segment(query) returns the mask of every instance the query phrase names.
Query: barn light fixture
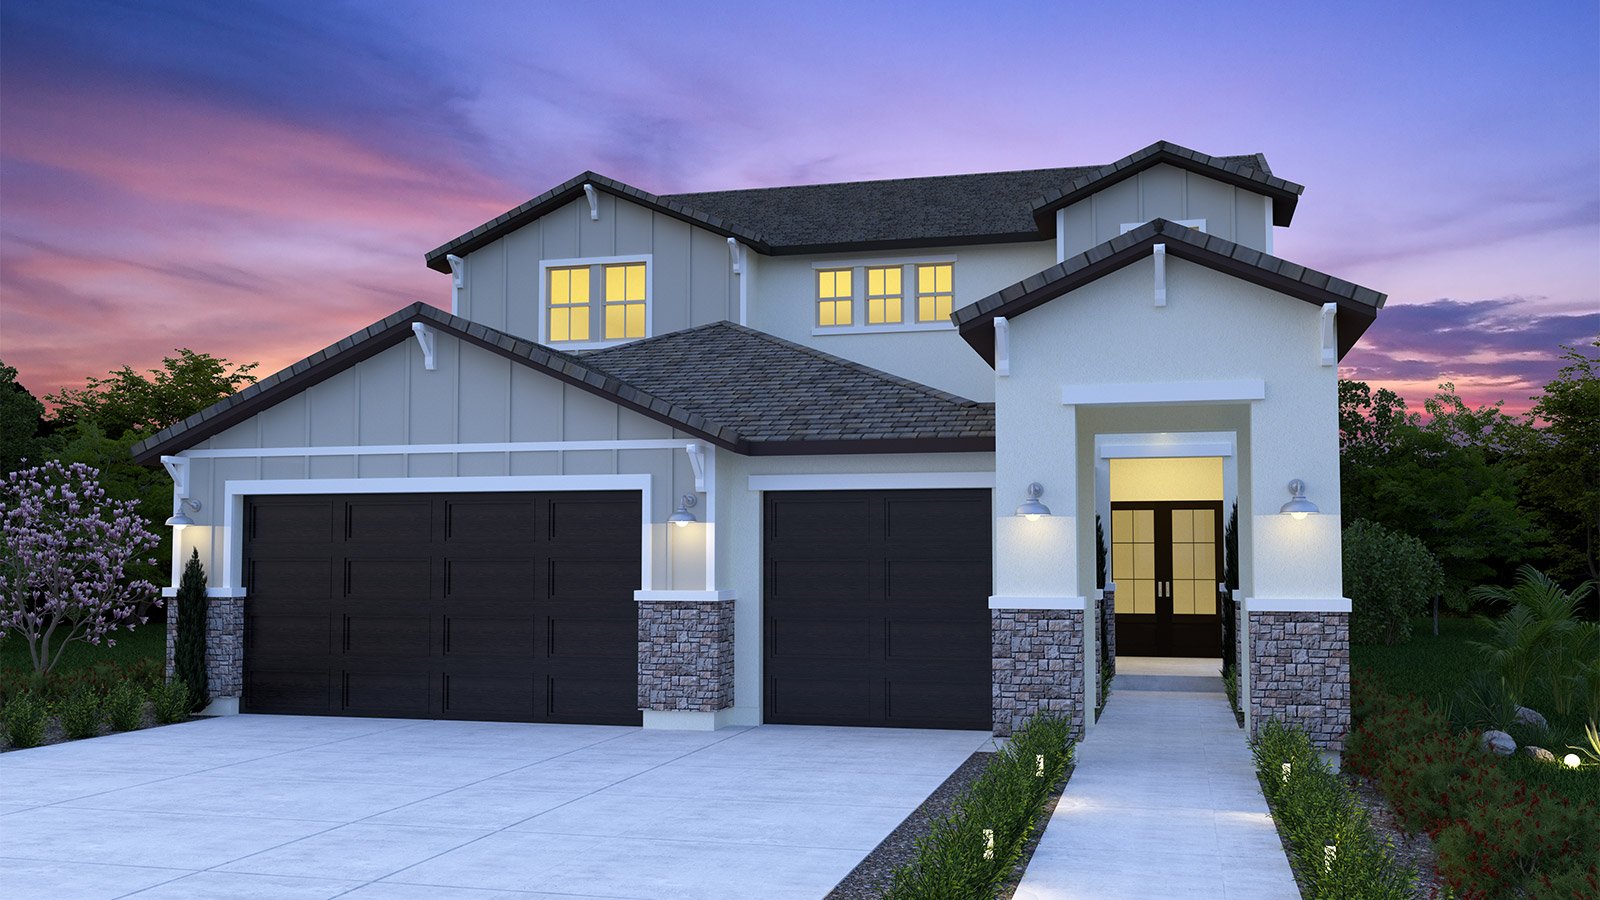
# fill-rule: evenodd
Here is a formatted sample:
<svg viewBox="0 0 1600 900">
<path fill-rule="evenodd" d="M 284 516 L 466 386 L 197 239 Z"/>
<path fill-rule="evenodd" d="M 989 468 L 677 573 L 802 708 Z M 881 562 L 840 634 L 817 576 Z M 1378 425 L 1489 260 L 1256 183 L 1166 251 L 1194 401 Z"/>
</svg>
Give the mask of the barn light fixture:
<svg viewBox="0 0 1600 900">
<path fill-rule="evenodd" d="M 183 511 L 183 507 L 187 507 L 191 510 L 197 512 L 201 509 L 201 502 L 188 498 L 182 498 L 178 512 L 166 520 L 164 524 L 180 531 L 184 528 L 195 524 L 192 518 Z"/>
<path fill-rule="evenodd" d="M 1288 488 L 1292 498 L 1280 508 L 1280 514 L 1286 514 L 1297 520 L 1303 519 L 1309 514 L 1317 514 L 1321 511 L 1315 504 L 1308 500 L 1305 494 L 1305 483 L 1299 479 L 1289 481 Z"/>
<path fill-rule="evenodd" d="M 1043 517 L 1047 517 L 1051 515 L 1050 509 L 1039 501 L 1044 489 L 1038 482 L 1031 482 L 1026 489 L 1027 499 L 1016 509 L 1016 515 L 1023 517 L 1029 521 L 1036 521 Z"/>
<path fill-rule="evenodd" d="M 697 504 L 697 497 L 692 494 L 683 494 L 679 504 L 667 521 L 680 528 L 697 521 L 695 515 L 689 510 Z"/>
</svg>

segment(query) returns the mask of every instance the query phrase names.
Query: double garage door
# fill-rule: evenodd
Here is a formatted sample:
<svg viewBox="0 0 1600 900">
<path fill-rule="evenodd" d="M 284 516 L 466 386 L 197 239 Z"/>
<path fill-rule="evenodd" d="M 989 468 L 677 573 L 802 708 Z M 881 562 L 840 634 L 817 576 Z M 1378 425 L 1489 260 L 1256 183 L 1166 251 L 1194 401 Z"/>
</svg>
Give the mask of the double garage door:
<svg viewBox="0 0 1600 900">
<path fill-rule="evenodd" d="M 247 587 L 243 708 L 246 712 L 621 724 L 637 724 L 637 610 L 632 596 L 640 581 L 640 499 L 629 493 L 502 493 L 496 494 L 305 496 L 251 498 L 246 505 L 245 572 Z"/>
<path fill-rule="evenodd" d="M 987 729 L 991 727 L 991 632 L 987 598 L 991 591 L 991 502 L 988 490 L 767 493 L 764 520 L 764 661 L 765 721 L 779 723 Z"/>
</svg>

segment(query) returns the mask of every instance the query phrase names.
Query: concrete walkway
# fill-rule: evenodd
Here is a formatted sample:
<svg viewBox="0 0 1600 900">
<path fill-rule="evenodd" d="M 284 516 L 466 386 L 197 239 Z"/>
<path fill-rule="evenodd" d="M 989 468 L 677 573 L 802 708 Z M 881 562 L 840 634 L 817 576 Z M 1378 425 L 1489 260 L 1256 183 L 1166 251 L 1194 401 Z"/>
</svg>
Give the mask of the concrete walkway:
<svg viewBox="0 0 1600 900">
<path fill-rule="evenodd" d="M 1102 717 L 1078 748 L 1077 767 L 1015 895 L 1018 900 L 1150 898 L 1176 897 L 1278 900 L 1300 896 L 1256 779 L 1244 732 L 1237 727 L 1217 677 L 1217 660 L 1174 661 L 1119 658 L 1112 694 Z"/>
</svg>

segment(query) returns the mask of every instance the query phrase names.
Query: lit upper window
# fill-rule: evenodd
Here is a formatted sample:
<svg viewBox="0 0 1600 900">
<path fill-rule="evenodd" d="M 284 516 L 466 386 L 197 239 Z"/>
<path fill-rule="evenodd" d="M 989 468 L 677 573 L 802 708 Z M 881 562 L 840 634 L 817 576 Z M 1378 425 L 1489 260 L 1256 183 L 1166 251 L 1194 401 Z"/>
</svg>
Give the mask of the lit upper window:
<svg viewBox="0 0 1600 900">
<path fill-rule="evenodd" d="M 604 266 L 604 314 L 605 318 L 604 335 L 607 340 L 641 338 L 646 336 L 646 267 L 642 262 Z"/>
<path fill-rule="evenodd" d="M 852 311 L 854 299 L 853 288 L 853 269 L 839 269 L 818 271 L 818 323 L 822 326 L 846 326 L 852 324 Z"/>
<path fill-rule="evenodd" d="M 903 269 L 899 266 L 871 267 L 866 269 L 867 291 L 867 324 L 897 324 L 903 322 Z"/>
<path fill-rule="evenodd" d="M 548 339 L 553 342 L 568 341 L 587 341 L 590 336 L 590 268 L 586 266 L 549 269 L 548 312 L 549 318 Z"/>
<path fill-rule="evenodd" d="M 947 322 L 951 313 L 953 304 L 953 265 L 949 263 L 917 265 L 917 316 L 919 322 Z"/>
</svg>

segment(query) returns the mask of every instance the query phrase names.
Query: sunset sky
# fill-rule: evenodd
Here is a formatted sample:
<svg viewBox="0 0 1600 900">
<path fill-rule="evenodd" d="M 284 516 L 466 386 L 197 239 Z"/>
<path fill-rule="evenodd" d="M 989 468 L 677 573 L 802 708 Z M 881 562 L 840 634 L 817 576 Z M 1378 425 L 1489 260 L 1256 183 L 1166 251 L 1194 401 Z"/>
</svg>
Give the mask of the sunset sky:
<svg viewBox="0 0 1600 900">
<path fill-rule="evenodd" d="M 1416 403 L 1450 379 L 1472 400 L 1520 408 L 1557 367 L 1558 345 L 1590 342 L 1600 329 L 1600 15 L 1593 0 L 1555 3 L 941 3 L 477 3 L 101 2 L 6 0 L 0 4 L 0 356 L 38 396 L 125 364 L 145 369 L 180 345 L 275 370 L 417 299 L 448 307 L 449 278 L 423 267 L 424 252 L 589 167 L 654 193 L 1104 163 L 1163 138 L 1215 155 L 1264 151 L 1277 175 L 1307 185 L 1292 227 L 1277 232 L 1277 254 L 1390 294 L 1388 307 L 1345 363 L 1346 375 L 1394 387 Z"/>
</svg>

